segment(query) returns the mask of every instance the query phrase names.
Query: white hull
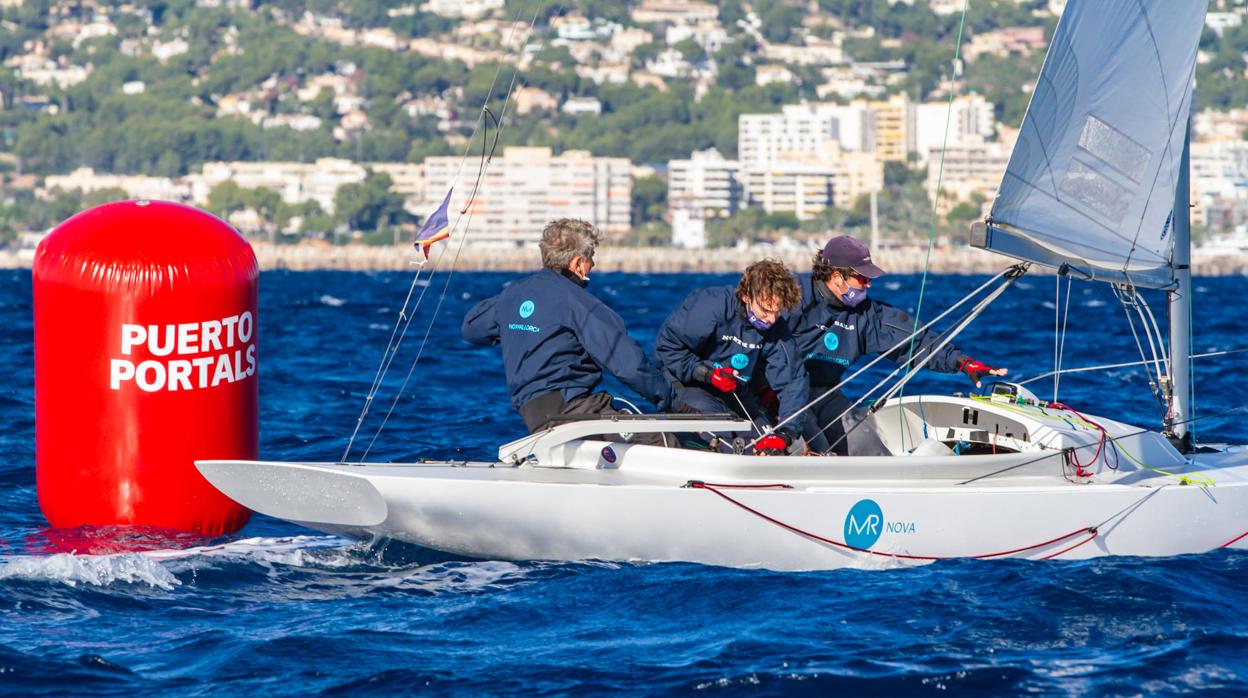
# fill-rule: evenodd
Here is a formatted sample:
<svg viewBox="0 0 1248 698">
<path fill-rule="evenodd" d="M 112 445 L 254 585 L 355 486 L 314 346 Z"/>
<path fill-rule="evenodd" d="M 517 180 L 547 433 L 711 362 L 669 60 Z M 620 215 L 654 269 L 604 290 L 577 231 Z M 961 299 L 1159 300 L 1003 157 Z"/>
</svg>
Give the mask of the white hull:
<svg viewBox="0 0 1248 698">
<path fill-rule="evenodd" d="M 357 538 L 390 538 L 468 557 L 517 560 L 683 561 L 726 566 L 799 570 L 920 564 L 936 558 L 976 557 L 1046 559 L 1079 559 L 1108 555 L 1172 555 L 1216 550 L 1248 531 L 1248 452 L 1237 447 L 1184 460 L 1158 437 L 1133 442 L 1128 426 L 1097 420 L 1173 476 L 1135 467 L 1124 458 L 1116 471 L 1102 468 L 1090 478 L 1072 477 L 1058 450 L 1047 451 L 1037 443 L 1045 420 L 1020 419 L 1017 407 L 999 410 L 1017 428 L 1028 428 L 1032 452 L 971 456 L 898 456 L 869 458 L 755 457 L 678 450 L 581 439 L 564 442 L 559 465 L 494 463 L 336 464 L 201 461 L 200 470 L 226 494 L 257 511 L 316 529 Z M 708 489 L 685 486 L 691 481 L 726 484 L 718 492 L 758 512 L 753 513 Z M 1212 484 L 1181 484 L 1178 475 L 1198 471 Z M 941 414 L 939 399 L 924 398 L 927 418 Z M 785 484 L 789 488 L 760 490 L 731 485 Z M 985 422 L 993 418 L 994 406 L 979 403 Z M 896 411 L 887 412 L 879 424 L 899 423 Z M 947 397 L 953 415 L 964 403 Z M 1248 548 L 1248 538 L 1241 538 L 1229 547 Z M 613 463 L 601 453 L 610 446 Z"/>
</svg>

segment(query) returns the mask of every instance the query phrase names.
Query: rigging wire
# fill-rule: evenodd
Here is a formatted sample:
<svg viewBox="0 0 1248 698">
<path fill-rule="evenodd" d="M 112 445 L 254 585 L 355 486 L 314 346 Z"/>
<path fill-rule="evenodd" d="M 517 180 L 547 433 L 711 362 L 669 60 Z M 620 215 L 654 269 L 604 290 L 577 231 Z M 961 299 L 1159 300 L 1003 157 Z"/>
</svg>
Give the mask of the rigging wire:
<svg viewBox="0 0 1248 698">
<path fill-rule="evenodd" d="M 459 259 L 471 228 L 471 223 L 475 213 L 468 204 L 460 213 L 461 220 L 466 213 L 467 217 L 464 232 L 461 236 L 441 291 L 433 312 L 427 325 L 419 347 L 406 375 L 395 395 L 385 416 L 372 437 L 364 455 L 366 457 L 388 423 L 394 412 L 414 373 L 416 367 L 426 348 L 437 318 L 443 305 Z M 513 73 L 504 102 L 503 110 L 498 118 L 494 145 L 496 148 L 506 114 L 506 110 L 516 86 L 519 67 Z M 480 178 L 492 163 L 493 153 L 492 149 L 487 153 L 483 150 Z M 530 32 L 538 14 L 536 10 L 530 26 Z M 476 196 L 475 188 L 472 197 Z"/>
<path fill-rule="evenodd" d="M 903 347 L 912 337 L 906 336 L 886 351 L 879 353 L 876 357 L 831 388 L 811 400 L 773 427 L 771 431 L 778 430 L 807 411 L 875 365 Z M 1025 264 L 1018 264 L 999 272 L 935 317 L 916 330 L 917 333 L 925 331 L 963 305 L 969 302 L 985 289 L 1000 279 L 1011 274 L 1022 275 L 1029 266 Z"/>
<path fill-rule="evenodd" d="M 1052 373 L 1054 377 L 1053 396 L 1055 402 L 1058 398 L 1058 393 L 1059 385 L 1057 377 L 1060 373 L 1059 329 L 1059 318 L 1061 279 L 1060 271 L 1055 277 L 1054 323 L 1054 347 L 1053 351 L 1054 359 L 1054 369 Z"/>
<path fill-rule="evenodd" d="M 460 224 L 468 213 L 457 251 L 452 259 L 450 271 L 452 275 L 471 225 L 472 215 L 468 212 L 478 193 L 482 181 L 499 143 L 507 106 L 514 92 L 520 68 L 517 61 L 504 101 L 503 114 L 496 117 L 489 106 L 506 62 L 499 61 L 472 132 L 468 140 L 450 185 L 452 189 L 459 182 L 473 142 L 479 132 L 482 136 L 482 153 L 477 175 L 472 191 L 450 228 L 452 234 L 459 230 Z M 369 394 L 343 456 L 342 461 L 346 462 L 362 424 L 381 386 L 412 320 L 432 284 L 427 282 L 409 314 L 406 301 L 396 322 L 396 330 L 401 323 L 403 327 L 396 341 L 392 330 L 393 349 L 389 343 Z M 433 315 L 430 319 L 416 357 L 406 377 L 395 396 L 385 417 L 373 436 L 361 459 L 366 458 L 377 438 L 389 420 L 422 354 L 451 280 L 448 274 Z M 541 10 L 541 1 L 533 4 L 533 12 L 525 30 L 525 44 L 532 34 Z M 432 269 L 437 268 L 448 253 L 447 247 L 442 247 L 432 266 L 427 281 L 432 281 Z M 409 300 L 425 266 L 425 260 L 421 260 L 408 295 Z M 513 45 L 517 26 L 522 23 L 516 20 L 508 30 L 506 45 Z M 495 126 L 494 139 L 489 139 L 489 127 L 491 120 Z"/>
<path fill-rule="evenodd" d="M 1129 306 L 1134 303 L 1135 291 L 1133 287 L 1116 284 L 1111 284 L 1110 286 L 1122 307 L 1138 351 L 1142 360 L 1140 364 L 1145 365 L 1149 378 L 1150 387 L 1159 407 L 1163 412 L 1167 411 L 1165 398 L 1162 392 L 1162 377 L 1155 373 L 1158 369 L 1157 358 L 1154 350 L 1151 361 L 1148 357 L 1141 341 Z"/>
<path fill-rule="evenodd" d="M 1137 366 L 1148 366 L 1152 364 L 1152 360 L 1135 361 L 1076 368 L 1064 369 L 1060 371 L 1062 375 Z M 1248 347 L 1239 349 L 1218 351 L 1190 355 L 1189 360 L 1244 353 L 1248 353 Z M 1017 381 L 1016 385 L 1023 385 L 1040 380 L 1051 377 L 1054 372 L 1047 372 L 1021 381 Z"/>
<path fill-rule="evenodd" d="M 955 45 L 955 51 L 951 67 L 950 86 L 950 94 L 947 110 L 943 141 L 936 183 L 936 190 L 932 208 L 931 223 L 923 273 L 914 318 L 914 331 L 911 335 L 907 363 L 913 358 L 925 293 L 925 289 L 929 274 L 931 256 L 936 231 L 938 206 L 942 196 L 943 173 L 953 106 L 956 95 L 960 70 L 960 50 L 969 7 L 969 0 L 964 0 Z"/>
<path fill-rule="evenodd" d="M 1066 279 L 1067 283 L 1065 303 L 1062 310 L 1060 332 L 1060 338 L 1056 335 L 1059 331 L 1055 324 L 1055 340 L 1057 344 L 1056 366 L 1054 376 L 1054 397 L 1053 402 L 1057 402 L 1060 387 L 1061 367 L 1064 357 L 1064 352 L 1066 344 L 1072 279 L 1067 274 Z M 1060 289 L 1060 276 L 1058 282 Z"/>
<path fill-rule="evenodd" d="M 982 300 L 957 322 L 951 330 L 943 336 L 943 340 L 940 345 L 932 349 L 922 357 L 923 361 L 912 369 L 902 380 L 887 393 L 874 402 L 874 408 L 878 408 L 899 388 L 936 356 L 936 353 L 960 333 L 1002 293 L 1010 286 L 1017 277 L 1009 279 L 991 294 Z M 820 434 L 826 432 L 828 428 L 842 420 L 871 395 L 889 382 L 900 372 L 910 366 L 912 362 L 902 363 L 821 429 Z M 856 429 L 867 420 L 865 418 L 855 423 L 835 442 L 828 447 L 832 451 Z M 904 421 L 898 431 L 902 436 L 902 449 L 904 450 L 904 435 L 906 431 Z"/>
</svg>

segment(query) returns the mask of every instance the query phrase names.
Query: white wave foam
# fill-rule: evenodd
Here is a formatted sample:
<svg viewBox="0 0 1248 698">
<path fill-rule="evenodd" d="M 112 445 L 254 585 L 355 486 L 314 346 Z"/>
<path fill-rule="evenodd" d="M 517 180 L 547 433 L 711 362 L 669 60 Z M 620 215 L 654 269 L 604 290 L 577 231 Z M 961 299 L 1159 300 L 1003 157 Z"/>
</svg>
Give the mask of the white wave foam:
<svg viewBox="0 0 1248 698">
<path fill-rule="evenodd" d="M 318 300 L 323 304 L 332 307 L 339 307 L 345 304 L 346 301 L 328 294 L 322 294 Z"/>
<path fill-rule="evenodd" d="M 96 556 L 68 554 L 63 553 L 45 556 L 12 556 L 0 558 L 0 580 L 14 579 L 18 580 L 53 581 L 72 586 L 83 584 L 103 587 L 116 583 L 140 583 L 165 590 L 171 590 L 181 583 L 173 573 L 166 569 L 157 561 L 142 554 L 134 553 Z"/>
<path fill-rule="evenodd" d="M 207 558 L 244 559 L 256 562 L 281 564 L 293 566 L 304 566 L 307 562 L 306 553 L 327 548 L 341 548 L 352 545 L 344 539 L 333 536 L 293 536 L 271 538 L 255 537 L 209 546 L 198 546 L 182 549 L 170 549 L 147 551 L 140 554 L 155 561 L 183 561 Z"/>
<path fill-rule="evenodd" d="M 199 546 L 182 549 L 164 549 L 130 553 L 96 555 L 63 553 L 51 555 L 24 555 L 0 557 L 0 580 L 12 579 L 58 581 L 72 587 L 81 584 L 107 586 L 116 583 L 141 583 L 168 591 L 181 583 L 175 573 L 194 569 L 198 561 L 216 559 L 244 559 L 255 562 L 299 567 L 308 566 L 330 567 L 351 564 L 345 551 L 350 542 L 334 536 L 295 536 L 274 538 L 256 537 L 209 546 Z M 323 559 L 308 554 L 329 548 L 343 549 L 344 554 Z"/>
</svg>

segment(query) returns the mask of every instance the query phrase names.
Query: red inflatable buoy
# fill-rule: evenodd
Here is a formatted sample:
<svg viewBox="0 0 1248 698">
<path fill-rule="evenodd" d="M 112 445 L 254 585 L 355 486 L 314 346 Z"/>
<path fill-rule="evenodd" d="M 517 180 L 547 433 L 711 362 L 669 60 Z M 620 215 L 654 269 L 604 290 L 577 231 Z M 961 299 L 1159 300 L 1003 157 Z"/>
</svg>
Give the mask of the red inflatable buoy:
<svg viewBox="0 0 1248 698">
<path fill-rule="evenodd" d="M 246 524 L 250 512 L 217 491 L 195 470 L 195 459 L 256 459 L 258 452 L 257 262 L 251 246 L 225 222 L 197 209 L 169 202 L 127 201 L 102 205 L 73 216 L 50 233 L 37 248 L 33 269 L 36 418 L 36 470 L 39 505 L 52 527 L 142 525 L 212 535 L 233 532 Z"/>
</svg>

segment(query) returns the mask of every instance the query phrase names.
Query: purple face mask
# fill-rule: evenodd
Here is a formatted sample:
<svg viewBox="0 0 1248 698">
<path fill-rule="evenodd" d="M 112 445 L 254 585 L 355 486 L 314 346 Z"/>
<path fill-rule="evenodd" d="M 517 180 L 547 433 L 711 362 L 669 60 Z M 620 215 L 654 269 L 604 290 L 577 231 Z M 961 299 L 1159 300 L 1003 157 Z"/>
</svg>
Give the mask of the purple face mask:
<svg viewBox="0 0 1248 698">
<path fill-rule="evenodd" d="M 868 298 L 868 288 L 856 288 L 850 287 L 843 293 L 837 295 L 844 305 L 851 308 L 859 305 Z"/>
<path fill-rule="evenodd" d="M 751 311 L 747 307 L 747 318 L 753 327 L 760 331 L 765 331 L 771 327 L 775 323 L 763 321 L 759 318 Z"/>
</svg>

